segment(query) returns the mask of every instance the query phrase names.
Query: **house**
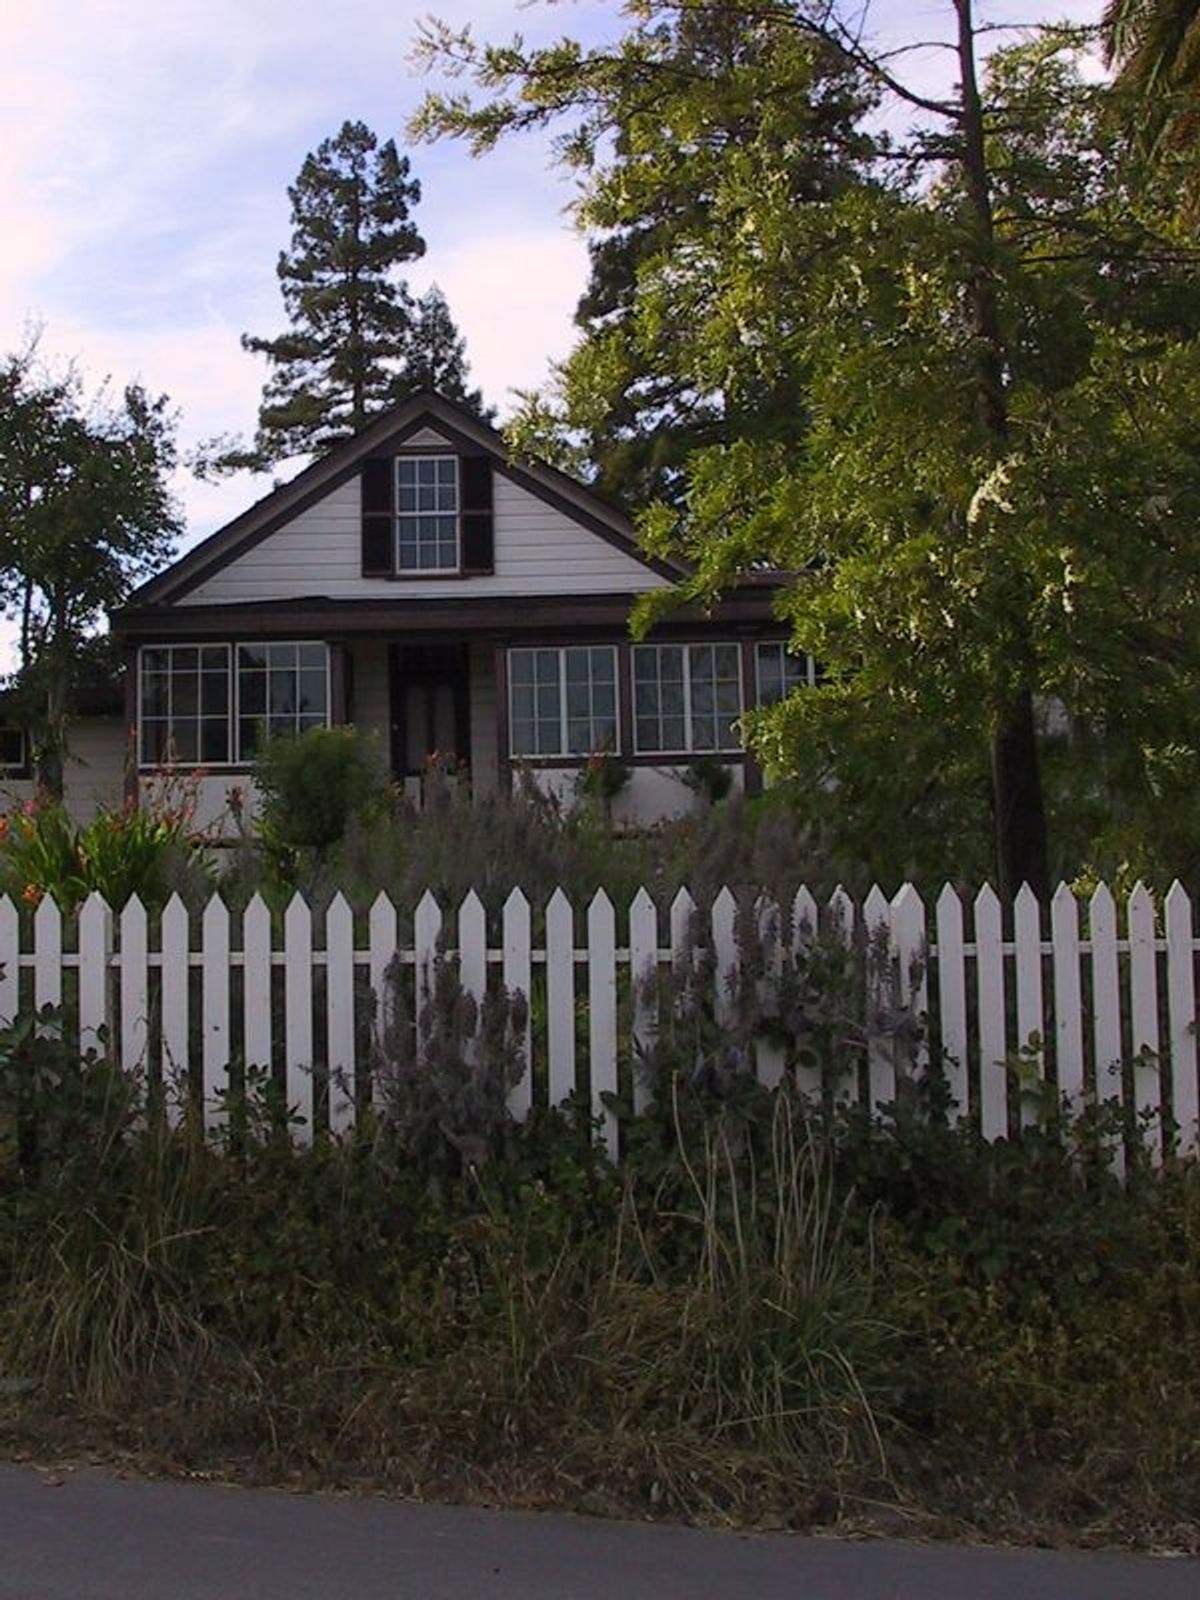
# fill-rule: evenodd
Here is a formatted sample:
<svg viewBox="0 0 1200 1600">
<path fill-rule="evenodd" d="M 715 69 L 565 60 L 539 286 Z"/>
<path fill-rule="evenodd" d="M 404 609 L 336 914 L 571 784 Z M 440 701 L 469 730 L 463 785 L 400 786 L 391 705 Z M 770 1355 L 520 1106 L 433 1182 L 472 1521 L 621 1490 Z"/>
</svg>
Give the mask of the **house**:
<svg viewBox="0 0 1200 1600">
<path fill-rule="evenodd" d="M 201 821 L 216 822 L 232 785 L 243 784 L 262 735 L 351 722 L 377 735 L 381 757 L 415 797 L 431 757 L 458 764 L 479 796 L 512 784 L 518 767 L 558 795 L 572 797 L 589 754 L 610 748 L 631 767 L 631 778 L 613 807 L 617 823 L 642 823 L 683 810 L 694 802 L 684 777 L 696 756 L 719 756 L 745 788 L 758 780 L 737 735 L 741 711 L 805 678 L 807 663 L 786 653 L 768 582 L 746 584 L 710 615 L 678 612 L 641 644 L 630 643 L 627 625 L 633 597 L 677 578 L 675 569 L 640 552 L 629 519 L 594 491 L 549 466 L 512 462 L 502 437 L 458 405 L 426 391 L 409 398 L 209 537 L 135 592 L 112 622 L 127 659 L 125 723 L 136 741 L 135 787 L 169 764 L 204 768 Z"/>
</svg>

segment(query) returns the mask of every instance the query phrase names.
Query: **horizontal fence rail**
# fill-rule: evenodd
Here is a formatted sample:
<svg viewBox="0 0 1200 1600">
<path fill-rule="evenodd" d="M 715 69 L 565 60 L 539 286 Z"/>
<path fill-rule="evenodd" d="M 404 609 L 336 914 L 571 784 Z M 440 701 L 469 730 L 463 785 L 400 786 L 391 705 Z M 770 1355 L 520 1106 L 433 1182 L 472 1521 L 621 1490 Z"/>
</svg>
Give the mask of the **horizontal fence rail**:
<svg viewBox="0 0 1200 1600">
<path fill-rule="evenodd" d="M 1003 1139 L 1051 1114 L 1080 1115 L 1101 1103 L 1120 1113 L 1112 1160 L 1121 1165 L 1129 1139 L 1142 1140 L 1153 1159 L 1198 1151 L 1196 940 L 1189 896 L 1175 883 L 1159 906 L 1141 884 L 1121 903 L 1103 884 L 1084 902 L 1064 885 L 1044 907 L 1027 888 L 1006 908 L 989 886 L 967 901 L 947 886 L 930 909 L 907 884 L 891 900 L 875 887 L 860 904 L 840 889 L 822 905 L 804 888 L 785 904 L 722 890 L 702 914 L 685 889 L 663 908 L 642 888 L 620 917 L 604 890 L 577 907 L 560 888 L 541 906 L 516 889 L 490 914 L 474 891 L 450 911 L 427 893 L 408 917 L 381 894 L 364 913 L 339 894 L 317 915 L 298 893 L 280 915 L 257 896 L 235 914 L 215 895 L 197 915 L 176 896 L 153 915 L 135 898 L 117 913 L 94 894 L 70 917 L 44 898 L 32 913 L 0 898 L 0 1021 L 53 1006 L 69 1040 L 147 1076 L 173 1119 L 196 1107 L 214 1132 L 226 1121 L 230 1092 L 251 1070 L 283 1089 L 298 1137 L 349 1130 L 371 1100 L 398 1037 L 418 1064 L 432 1022 L 468 999 L 464 1061 L 484 1050 L 488 997 L 506 996 L 525 1070 L 508 1092 L 512 1116 L 523 1120 L 536 1104 L 589 1106 L 610 1153 L 619 1153 L 619 1099 L 643 1110 L 654 1092 L 644 1066 L 689 1005 L 733 1056 L 770 1087 L 791 1073 L 803 1092 L 884 1113 L 906 1086 L 935 1074 L 952 1121 L 970 1120 L 987 1140 Z M 781 1000 L 791 974 L 820 948 L 858 952 L 862 981 L 857 997 L 861 1063 L 836 1079 L 799 1039 L 808 1022 Z"/>
</svg>

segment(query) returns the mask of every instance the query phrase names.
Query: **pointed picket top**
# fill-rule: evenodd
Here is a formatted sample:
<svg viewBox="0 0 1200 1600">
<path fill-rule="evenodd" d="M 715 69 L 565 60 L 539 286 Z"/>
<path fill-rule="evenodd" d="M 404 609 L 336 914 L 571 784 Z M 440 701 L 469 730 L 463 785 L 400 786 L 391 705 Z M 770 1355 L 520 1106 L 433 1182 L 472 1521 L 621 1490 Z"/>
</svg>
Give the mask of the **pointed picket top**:
<svg viewBox="0 0 1200 1600">
<path fill-rule="evenodd" d="M 431 891 L 426 890 L 419 900 L 414 913 L 414 932 L 418 948 L 423 950 L 431 948 L 435 945 L 442 926 L 442 913 L 440 905 Z"/>
<path fill-rule="evenodd" d="M 696 904 L 687 887 L 681 887 L 672 900 L 669 913 L 670 942 L 673 955 L 677 957 L 690 946 L 692 939 L 693 920 L 696 914 Z"/>
<path fill-rule="evenodd" d="M 290 929 L 300 930 L 311 926 L 311 912 L 307 902 L 301 893 L 297 890 L 293 895 L 286 908 L 284 920 L 286 938 Z"/>
<path fill-rule="evenodd" d="M 715 897 L 712 905 L 711 918 L 715 946 L 718 956 L 718 964 L 722 971 L 736 956 L 734 937 L 738 909 L 736 897 L 728 887 L 723 887 Z M 728 956 L 726 962 L 722 963 L 722 955 Z"/>
<path fill-rule="evenodd" d="M 338 890 L 332 898 L 326 910 L 326 918 L 333 917 L 338 920 L 342 920 L 347 913 L 353 915 L 352 909 L 343 891 Z"/>
<path fill-rule="evenodd" d="M 871 887 L 863 903 L 863 917 L 869 936 L 881 925 L 890 929 L 890 903 L 880 887 L 876 884 Z"/>
<path fill-rule="evenodd" d="M 520 888 L 514 887 L 506 898 L 502 908 L 502 913 L 505 918 L 529 913 L 530 905 L 528 898 Z"/>
<path fill-rule="evenodd" d="M 1146 930 L 1152 939 L 1154 935 L 1156 922 L 1154 898 L 1145 883 L 1139 879 L 1135 884 L 1128 899 L 1128 912 L 1131 937 L 1134 929 Z"/>
<path fill-rule="evenodd" d="M 902 954 L 918 954 L 925 938 L 925 904 L 912 882 L 904 882 L 894 897 L 890 907 L 890 917 L 893 939 Z"/>
<path fill-rule="evenodd" d="M 61 939 L 61 913 L 55 900 L 50 895 L 44 895 L 38 904 L 34 913 L 33 922 L 36 946 L 40 948 L 45 944 Z"/>
<path fill-rule="evenodd" d="M 459 960 L 459 979 L 463 991 L 473 997 L 478 1006 L 482 1003 L 487 987 L 486 954 L 486 918 L 484 906 L 475 890 L 471 888 L 460 904 L 457 917 Z"/>
<path fill-rule="evenodd" d="M 1089 922 L 1089 930 L 1094 930 L 1097 925 L 1106 928 L 1111 924 L 1115 936 L 1116 918 L 1116 902 L 1107 884 L 1100 882 L 1088 900 Z"/>
<path fill-rule="evenodd" d="M 1192 908 L 1190 898 L 1181 882 L 1176 878 L 1172 882 L 1164 899 L 1164 921 L 1179 923 L 1185 914 L 1190 915 Z"/>
<path fill-rule="evenodd" d="M 1051 898 L 1051 906 L 1052 916 L 1057 912 L 1060 917 L 1064 917 L 1068 907 L 1073 915 L 1077 915 L 1077 899 L 1072 889 L 1066 882 L 1060 881 Z"/>
<path fill-rule="evenodd" d="M 459 907 L 458 915 L 460 927 L 465 920 L 472 921 L 485 915 L 483 902 L 477 892 L 472 887 L 464 897 Z"/>
<path fill-rule="evenodd" d="M 952 884 L 947 881 L 943 885 L 935 903 L 935 913 L 939 921 L 948 916 L 953 917 L 956 908 L 961 917 L 962 907 L 961 898 Z"/>
<path fill-rule="evenodd" d="M 228 915 L 227 909 L 222 898 L 218 892 L 214 891 L 205 906 L 202 918 L 202 926 L 206 933 L 211 928 L 215 928 L 227 921 Z"/>
<path fill-rule="evenodd" d="M 695 901 L 687 887 L 681 887 L 672 900 L 670 908 L 670 917 L 672 925 L 682 918 L 689 918 L 694 914 L 696 907 Z"/>
<path fill-rule="evenodd" d="M 853 934 L 855 919 L 854 901 L 842 885 L 838 884 L 831 895 L 829 903 L 830 917 L 830 931 L 845 942 L 849 942 Z"/>
<path fill-rule="evenodd" d="M 243 913 L 243 926 L 260 926 L 265 918 L 268 928 L 270 923 L 270 910 L 265 900 L 260 892 L 256 891 L 247 904 Z M 173 897 L 172 904 L 178 897 Z"/>
<path fill-rule="evenodd" d="M 161 914 L 164 919 L 169 916 L 175 920 L 181 913 L 185 918 L 187 915 L 187 906 L 178 891 L 174 891 L 164 906 Z M 94 894 L 89 900 L 102 898 Z M 258 891 L 252 899 L 260 899 Z M 101 904 L 106 903 L 101 899 Z"/>
<path fill-rule="evenodd" d="M 146 908 L 140 897 L 135 892 L 126 902 L 121 912 L 120 923 L 122 930 L 129 929 L 134 929 L 145 923 L 146 917 Z"/>
<path fill-rule="evenodd" d="M 339 890 L 334 896 L 327 907 L 325 917 L 326 938 L 327 946 L 331 938 L 341 934 L 344 938 L 347 928 L 352 939 L 353 931 L 353 910 L 343 893 Z"/>
<path fill-rule="evenodd" d="M 374 929 L 389 925 L 394 929 L 396 920 L 396 911 L 393 903 L 388 895 L 382 889 L 377 895 L 372 903 L 369 913 L 369 927 Z"/>
<path fill-rule="evenodd" d="M 1017 929 L 1037 929 L 1040 933 L 1041 911 L 1040 902 L 1028 882 L 1023 882 L 1014 900 L 1014 919 Z"/>
<path fill-rule="evenodd" d="M 595 927 L 606 927 L 610 921 L 615 923 L 615 912 L 613 903 L 605 890 L 601 887 L 597 889 L 588 907 L 587 919 L 589 930 Z"/>
<path fill-rule="evenodd" d="M 111 928 L 112 914 L 107 902 L 99 891 L 93 890 L 82 903 L 78 916 L 79 939 L 82 944 L 90 930 L 94 937 Z M 5 896 L 5 902 L 0 902 L 0 915 L 4 914 L 4 904 L 12 905 Z M 172 899 L 179 899 L 176 894 Z"/>
<path fill-rule="evenodd" d="M 644 886 L 638 889 L 630 904 L 630 916 L 634 919 L 644 919 L 648 922 L 650 918 L 654 918 L 655 925 L 657 928 L 657 907 L 653 898 Z"/>
<path fill-rule="evenodd" d="M 762 891 L 756 898 L 754 905 L 754 924 L 759 937 L 765 943 L 778 947 L 780 942 L 782 918 L 782 910 L 778 900 L 771 894 Z"/>
<path fill-rule="evenodd" d="M 570 900 L 562 886 L 557 886 L 547 901 L 546 910 L 547 916 L 554 915 L 556 919 L 563 917 L 564 913 L 573 915 L 573 908 Z"/>
<path fill-rule="evenodd" d="M 810 941 L 816 936 L 819 921 L 818 908 L 814 897 L 808 887 L 803 885 L 797 890 L 793 903 L 793 925 L 792 930 L 793 946 L 803 941 Z"/>
<path fill-rule="evenodd" d="M 999 895 L 990 883 L 985 882 L 975 897 L 974 904 L 975 917 L 977 922 L 981 915 L 987 918 L 994 916 L 1002 916 L 1002 909 Z"/>
<path fill-rule="evenodd" d="M 0 919 L 7 920 L 18 915 L 16 906 L 9 893 L 4 893 L 0 898 Z"/>
</svg>

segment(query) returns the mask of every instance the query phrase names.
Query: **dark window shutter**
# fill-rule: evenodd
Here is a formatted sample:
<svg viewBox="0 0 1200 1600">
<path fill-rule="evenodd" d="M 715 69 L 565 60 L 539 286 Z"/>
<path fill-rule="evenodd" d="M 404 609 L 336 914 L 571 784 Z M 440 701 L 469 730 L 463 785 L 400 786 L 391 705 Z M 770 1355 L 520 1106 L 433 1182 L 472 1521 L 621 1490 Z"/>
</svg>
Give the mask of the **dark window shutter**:
<svg viewBox="0 0 1200 1600">
<path fill-rule="evenodd" d="M 494 569 L 493 500 L 493 474 L 491 458 L 484 456 L 461 456 L 460 461 L 461 521 L 462 533 L 461 570 L 464 575 L 490 574 Z"/>
<path fill-rule="evenodd" d="M 394 487 L 394 464 L 392 458 L 368 458 L 363 464 L 361 482 L 362 505 L 361 566 L 363 576 L 390 576 L 394 570 L 393 541 Z"/>
</svg>

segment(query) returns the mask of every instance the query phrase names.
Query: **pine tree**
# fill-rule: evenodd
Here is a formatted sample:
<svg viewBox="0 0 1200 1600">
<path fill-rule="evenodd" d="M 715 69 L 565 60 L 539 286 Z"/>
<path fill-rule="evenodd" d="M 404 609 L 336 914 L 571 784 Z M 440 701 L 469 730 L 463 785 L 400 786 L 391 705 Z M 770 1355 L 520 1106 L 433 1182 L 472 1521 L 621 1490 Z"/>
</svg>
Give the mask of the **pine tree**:
<svg viewBox="0 0 1200 1600">
<path fill-rule="evenodd" d="M 464 339 L 453 321 L 448 302 L 439 287 L 435 283 L 418 301 L 410 338 L 404 372 L 397 388 L 397 397 L 419 388 L 431 389 L 472 409 L 484 420 L 490 420 L 495 412 L 484 406 L 481 390 L 469 388 L 469 370 Z"/>
<path fill-rule="evenodd" d="M 380 145 L 375 134 L 363 123 L 346 121 L 336 138 L 324 140 L 306 159 L 289 194 L 292 207 L 291 247 L 280 255 L 277 272 L 291 329 L 274 339 L 243 335 L 243 348 L 266 356 L 274 369 L 265 386 L 253 449 L 228 453 L 219 464 L 229 470 L 249 466 L 260 470 L 288 457 L 322 451 L 359 429 L 394 397 L 413 326 L 413 301 L 397 269 L 423 255 L 425 245 L 409 214 L 420 198 L 420 186 L 392 139 Z"/>
</svg>

